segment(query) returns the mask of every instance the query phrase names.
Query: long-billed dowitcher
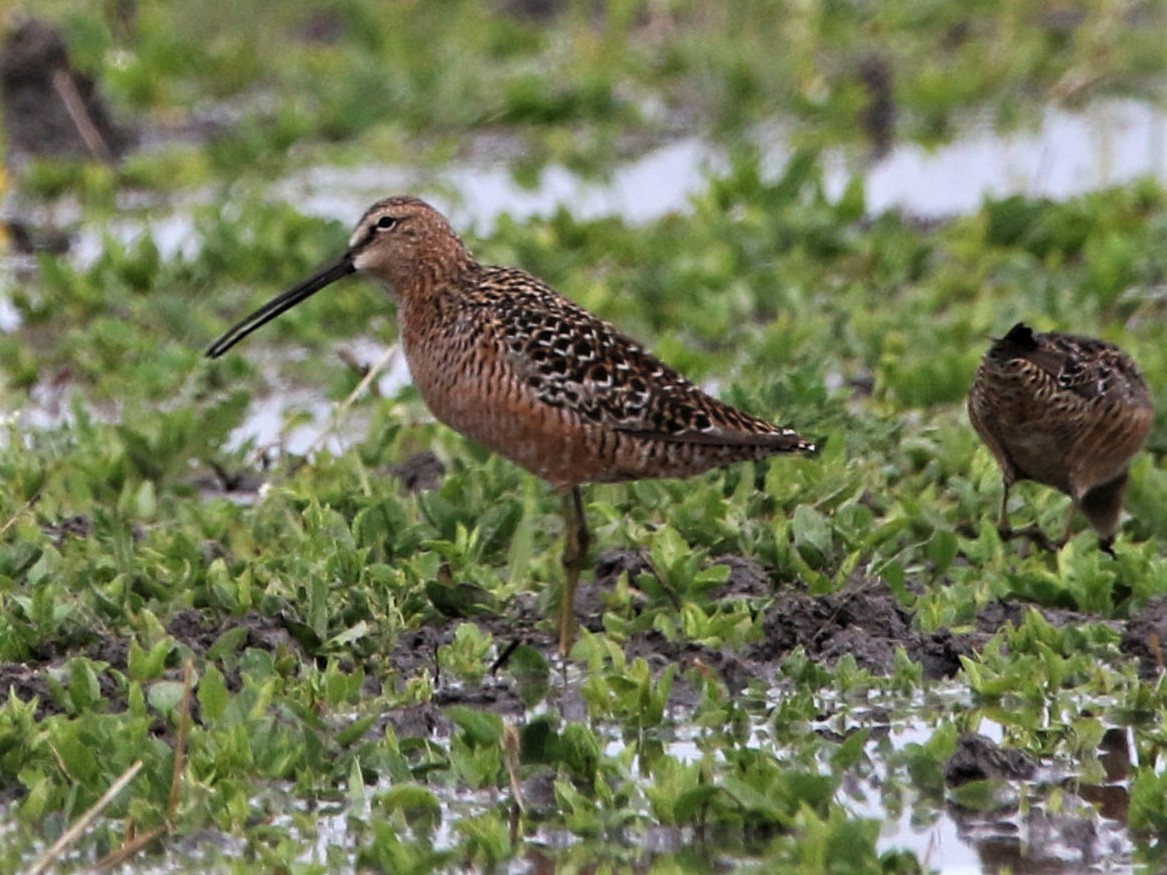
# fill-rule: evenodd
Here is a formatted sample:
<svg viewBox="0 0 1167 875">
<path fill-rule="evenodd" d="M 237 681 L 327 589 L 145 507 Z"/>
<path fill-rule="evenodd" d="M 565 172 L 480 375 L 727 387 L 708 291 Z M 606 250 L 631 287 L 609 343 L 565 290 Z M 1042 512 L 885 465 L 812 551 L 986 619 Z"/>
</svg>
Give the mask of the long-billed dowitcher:
<svg viewBox="0 0 1167 875">
<path fill-rule="evenodd" d="M 436 419 L 550 482 L 564 496 L 565 540 L 562 559 L 565 575 L 559 618 L 560 651 L 566 654 L 572 638 L 575 587 L 585 562 L 589 538 L 580 484 L 694 475 L 735 461 L 758 460 L 775 454 L 812 452 L 816 446 L 793 430 L 766 422 L 710 397 L 621 332 L 570 301 L 535 276 L 521 270 L 478 263 L 442 214 L 415 197 L 399 196 L 376 202 L 359 220 L 341 257 L 248 316 L 211 345 L 206 355 L 216 358 L 256 329 L 333 282 L 358 271 L 379 279 L 396 298 L 399 334 L 415 385 Z"/>
<path fill-rule="evenodd" d="M 1070 536 L 1075 510 L 1080 509 L 1098 534 L 1101 548 L 1112 555 L 1132 458 L 1143 445 L 1152 424 L 1153 408 L 1146 382 L 1132 359 L 1115 345 L 1095 338 L 1068 334 L 1036 332 L 1019 322 L 1003 337 L 995 341 L 982 360 L 968 397 L 969 418 L 1002 469 L 1004 491 L 998 527 L 1004 537 L 1026 535 L 1049 549 L 1055 548 L 1036 525 L 1014 532 L 1008 524 L 1007 505 L 1010 488 L 1017 481 L 1026 479 L 1049 485 L 1070 496 L 1072 503 L 1062 543 Z"/>
</svg>

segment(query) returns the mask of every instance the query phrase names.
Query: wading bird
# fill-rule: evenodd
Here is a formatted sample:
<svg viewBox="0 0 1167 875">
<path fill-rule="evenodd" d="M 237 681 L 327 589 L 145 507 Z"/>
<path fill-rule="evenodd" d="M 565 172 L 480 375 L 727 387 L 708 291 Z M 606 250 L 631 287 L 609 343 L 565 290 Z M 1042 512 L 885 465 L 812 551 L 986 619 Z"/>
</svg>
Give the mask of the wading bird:
<svg viewBox="0 0 1167 875">
<path fill-rule="evenodd" d="M 980 364 L 968 398 L 969 419 L 1001 467 L 1004 488 L 998 525 L 1003 537 L 1026 536 L 1050 550 L 1061 546 L 1069 537 L 1075 511 L 1080 509 L 1097 533 L 1101 549 L 1113 555 L 1113 542 L 1117 531 L 1132 458 L 1142 446 L 1152 425 L 1153 408 L 1146 382 L 1132 359 L 1115 345 L 1093 338 L 1069 334 L 1036 332 L 1019 322 L 1003 337 L 995 341 Z M 1073 503 L 1061 543 L 1052 544 L 1036 524 L 1015 533 L 1008 524 L 1007 503 L 1011 486 L 1019 480 L 1032 480 L 1054 487 L 1071 497 Z"/>
<path fill-rule="evenodd" d="M 207 356 L 218 357 L 256 329 L 333 282 L 359 271 L 380 280 L 396 299 L 399 334 L 414 383 L 436 419 L 550 482 L 564 496 L 565 538 L 562 560 L 565 572 L 558 625 L 560 651 L 566 655 L 573 637 L 574 591 L 586 559 L 589 537 L 580 484 L 695 475 L 718 466 L 780 454 L 814 452 L 814 444 L 789 428 L 777 426 L 714 399 L 614 327 L 576 305 L 536 277 L 521 270 L 478 263 L 441 213 L 415 197 L 397 196 L 376 202 L 361 218 L 339 258 L 248 316 L 208 347 Z"/>
</svg>

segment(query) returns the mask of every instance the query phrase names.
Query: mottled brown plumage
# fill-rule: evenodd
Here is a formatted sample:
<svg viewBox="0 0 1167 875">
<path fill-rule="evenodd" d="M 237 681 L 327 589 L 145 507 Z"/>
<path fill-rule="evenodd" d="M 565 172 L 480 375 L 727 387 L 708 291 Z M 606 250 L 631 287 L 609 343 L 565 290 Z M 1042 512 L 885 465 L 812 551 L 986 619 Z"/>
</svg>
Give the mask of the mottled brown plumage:
<svg viewBox="0 0 1167 875">
<path fill-rule="evenodd" d="M 579 487 L 581 483 L 689 476 L 736 461 L 761 459 L 775 454 L 812 452 L 815 446 L 794 431 L 744 413 L 709 396 L 608 323 L 598 319 L 528 272 L 478 263 L 441 214 L 417 198 L 402 196 L 376 202 L 357 224 L 344 254 L 335 262 L 253 313 L 212 345 L 206 354 L 215 358 L 263 324 L 338 279 L 359 270 L 381 280 L 396 298 L 399 333 L 415 385 L 437 419 L 552 483 L 565 497 L 566 533 L 563 563 L 567 572 L 560 620 L 561 650 L 570 644 L 574 587 L 586 556 L 588 536 Z"/>
<path fill-rule="evenodd" d="M 1001 466 L 1004 484 L 999 528 L 1007 536 L 1013 534 L 1008 524 L 1006 503 L 1011 485 L 1020 480 L 1035 480 L 1068 494 L 1073 502 L 1064 537 L 1068 537 L 1075 507 L 1081 510 L 1098 534 L 1102 549 L 1111 552 L 1121 513 L 1130 462 L 1146 440 L 1153 418 L 1153 408 L 1146 382 L 1132 359 L 1115 345 L 1093 338 L 1068 334 L 1035 332 L 1021 322 L 990 347 L 978 370 L 967 402 L 970 420 Z M 1035 526 L 1023 532 L 1052 547 Z"/>
</svg>

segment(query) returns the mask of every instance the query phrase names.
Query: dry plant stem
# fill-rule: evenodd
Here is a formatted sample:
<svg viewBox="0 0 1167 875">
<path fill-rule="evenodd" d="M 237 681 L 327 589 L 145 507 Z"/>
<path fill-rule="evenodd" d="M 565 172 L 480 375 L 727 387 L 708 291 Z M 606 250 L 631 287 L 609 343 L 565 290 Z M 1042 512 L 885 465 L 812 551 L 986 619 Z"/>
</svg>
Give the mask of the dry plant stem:
<svg viewBox="0 0 1167 875">
<path fill-rule="evenodd" d="M 390 345 L 382 356 L 365 374 L 349 396 L 334 409 L 327 423 L 309 447 L 307 455 L 311 455 L 318 450 L 327 436 L 334 432 L 340 422 L 354 402 L 367 390 L 372 383 L 386 368 L 396 352 L 396 345 Z"/>
<path fill-rule="evenodd" d="M 97 871 L 107 871 L 129 859 L 142 849 L 168 832 L 175 816 L 180 799 L 182 782 L 190 723 L 190 715 L 194 675 L 193 663 L 189 661 L 184 665 L 184 689 L 180 707 L 179 725 L 171 787 L 167 812 L 167 824 L 135 837 L 121 847 L 115 850 L 99 861 L 96 867 Z"/>
<path fill-rule="evenodd" d="M 172 823 L 180 800 L 180 795 L 190 723 L 190 708 L 192 696 L 194 671 L 193 664 L 189 659 L 184 668 L 184 689 L 180 707 L 180 714 L 171 787 L 167 812 L 167 821 Z"/>
<path fill-rule="evenodd" d="M 514 724 L 508 721 L 504 724 L 502 740 L 503 744 L 504 761 L 507 769 L 511 788 L 515 804 L 519 811 L 525 815 L 526 807 L 523 796 L 520 774 L 519 749 L 521 744 L 518 731 Z"/>
<path fill-rule="evenodd" d="M 93 123 L 81 97 L 68 71 L 58 68 L 52 75 L 53 86 L 61 98 L 70 117 L 90 152 L 98 160 L 107 164 L 113 164 L 114 160 L 111 152 L 97 128 Z"/>
<path fill-rule="evenodd" d="M 146 833 L 137 836 L 131 841 L 102 858 L 95 866 L 95 871 L 100 872 L 108 871 L 124 862 L 132 857 L 145 847 L 168 832 L 168 827 L 160 826 Z"/>
<path fill-rule="evenodd" d="M 137 774 L 143 766 L 143 762 L 138 760 L 116 779 L 103 796 L 81 815 L 37 861 L 29 871 L 29 875 L 40 875 L 48 870 L 56 861 L 80 836 L 97 816 L 109 805 L 120 792 Z"/>
<path fill-rule="evenodd" d="M 0 536 L 3 536 L 34 504 L 39 496 L 39 492 L 26 501 L 23 506 L 12 515 L 0 528 Z"/>
</svg>

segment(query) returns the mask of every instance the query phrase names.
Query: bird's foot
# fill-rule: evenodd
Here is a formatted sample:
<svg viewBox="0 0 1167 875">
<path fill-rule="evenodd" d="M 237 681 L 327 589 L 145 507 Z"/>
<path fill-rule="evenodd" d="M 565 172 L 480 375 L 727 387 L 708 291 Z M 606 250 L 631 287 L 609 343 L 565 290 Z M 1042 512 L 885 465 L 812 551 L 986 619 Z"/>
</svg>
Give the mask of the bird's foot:
<svg viewBox="0 0 1167 875">
<path fill-rule="evenodd" d="M 1017 530 L 1006 526 L 998 527 L 998 535 L 1005 541 L 1020 539 L 1028 540 L 1047 552 L 1055 553 L 1064 545 L 1064 541 L 1060 542 L 1053 540 L 1035 523 Z"/>
</svg>

